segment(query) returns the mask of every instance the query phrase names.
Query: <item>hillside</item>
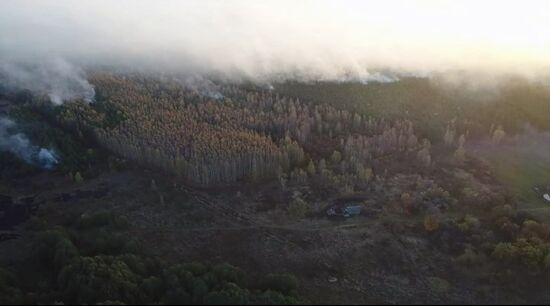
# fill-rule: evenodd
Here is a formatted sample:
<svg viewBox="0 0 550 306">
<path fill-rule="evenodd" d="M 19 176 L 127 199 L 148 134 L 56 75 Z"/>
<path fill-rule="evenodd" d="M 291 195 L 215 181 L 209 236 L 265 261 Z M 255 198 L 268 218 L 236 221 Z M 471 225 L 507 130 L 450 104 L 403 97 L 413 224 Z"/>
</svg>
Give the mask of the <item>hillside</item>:
<svg viewBox="0 0 550 306">
<path fill-rule="evenodd" d="M 444 302 L 461 303 L 526 302 L 538 303 L 548 299 L 543 288 L 548 276 L 549 225 L 543 216 L 524 209 L 532 198 L 520 198 L 514 186 L 525 194 L 534 180 L 513 181 L 492 163 L 499 160 L 520 160 L 506 148 L 516 141 L 505 122 L 495 120 L 492 128 L 474 135 L 467 127 L 488 125 L 485 119 L 476 121 L 471 108 L 458 119 L 453 111 L 439 112 L 439 101 L 454 101 L 421 79 L 388 84 L 287 84 L 272 91 L 224 83 L 215 97 L 183 86 L 174 79 L 161 79 L 152 75 L 127 75 L 104 72 L 90 77 L 97 93 L 95 104 L 77 100 L 53 107 L 43 96 L 4 92 L 5 114 L 17 122 L 16 128 L 38 146 L 50 148 L 60 160 L 55 170 L 38 169 L 19 161 L 13 153 L 3 152 L 0 192 L 6 200 L 2 207 L 4 216 L 16 216 L 23 222 L 2 232 L 1 281 L 6 284 L 0 294 L 2 303 L 47 303 L 57 301 L 76 303 L 124 302 L 181 303 L 211 303 L 215 301 L 247 303 L 367 303 Z M 349 205 L 359 208 L 359 217 L 327 216 L 329 207 L 337 212 Z M 435 111 L 431 115 L 412 107 L 425 96 L 423 108 Z M 495 111 L 490 103 L 479 107 Z M 525 115 L 527 119 L 536 121 L 536 116 Z"/>
</svg>

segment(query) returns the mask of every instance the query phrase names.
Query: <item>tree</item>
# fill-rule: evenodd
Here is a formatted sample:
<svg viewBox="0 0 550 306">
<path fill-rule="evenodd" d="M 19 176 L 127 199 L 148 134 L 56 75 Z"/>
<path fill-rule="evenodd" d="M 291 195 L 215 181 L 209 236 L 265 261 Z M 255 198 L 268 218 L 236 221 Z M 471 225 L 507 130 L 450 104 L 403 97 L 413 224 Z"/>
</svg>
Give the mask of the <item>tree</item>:
<svg viewBox="0 0 550 306">
<path fill-rule="evenodd" d="M 412 214 L 413 202 L 412 198 L 409 193 L 402 193 L 401 196 L 401 201 L 404 211 L 408 214 Z"/>
<path fill-rule="evenodd" d="M 338 151 L 334 151 L 331 156 L 331 160 L 333 164 L 338 164 L 342 160 L 342 156 L 340 152 Z"/>
<path fill-rule="evenodd" d="M 322 175 L 327 171 L 327 167 L 325 159 L 324 158 L 319 161 L 317 169 L 318 173 Z"/>
<path fill-rule="evenodd" d="M 144 279 L 140 286 L 140 291 L 152 301 L 157 301 L 161 296 L 163 292 L 163 284 L 162 280 L 158 277 L 154 276 L 151 276 L 151 277 Z"/>
<path fill-rule="evenodd" d="M 413 134 L 412 134 L 408 137 L 407 142 L 407 146 L 409 150 L 415 149 L 418 145 L 418 141 L 417 137 Z"/>
<path fill-rule="evenodd" d="M 263 282 L 262 281 L 261 288 L 264 290 L 271 290 L 279 292 L 285 295 L 295 295 L 298 287 L 298 283 L 297 279 L 293 276 L 288 274 L 269 274 Z"/>
<path fill-rule="evenodd" d="M 280 186 L 282 191 L 284 192 L 286 191 L 287 183 L 287 179 L 285 175 L 281 172 L 282 173 L 278 176 L 279 186 Z"/>
<path fill-rule="evenodd" d="M 429 150 L 425 148 L 424 148 L 419 151 L 418 150 L 417 156 L 422 165 L 428 167 L 431 165 L 431 156 Z"/>
<path fill-rule="evenodd" d="M 459 162 L 464 162 L 465 158 L 465 150 L 463 146 L 459 146 L 455 152 L 454 155 L 455 160 L 457 160 Z"/>
<path fill-rule="evenodd" d="M 510 264 L 516 260 L 518 255 L 518 248 L 511 243 L 503 242 L 501 242 L 496 245 L 493 251 L 491 256 L 495 258 L 500 261 Z"/>
<path fill-rule="evenodd" d="M 372 176 L 372 168 L 366 167 L 361 166 L 358 170 L 357 173 L 357 177 L 362 181 L 367 184 Z"/>
<path fill-rule="evenodd" d="M 232 283 L 226 283 L 223 289 L 218 291 L 210 292 L 205 298 L 204 303 L 208 305 L 245 305 L 249 303 L 250 298 L 250 294 L 248 290 L 243 290 L 238 286 Z"/>
<path fill-rule="evenodd" d="M 81 183 L 83 182 L 83 178 L 80 172 L 76 172 L 75 176 L 74 174 L 74 179 L 75 183 Z"/>
<path fill-rule="evenodd" d="M 481 225 L 480 220 L 468 214 L 464 218 L 463 222 L 458 224 L 458 228 L 463 232 L 468 233 L 472 233 L 479 229 L 480 225 Z"/>
<path fill-rule="evenodd" d="M 462 265 L 471 267 L 474 266 L 482 264 L 485 260 L 485 258 L 474 251 L 471 247 L 467 247 L 462 255 L 455 259 L 457 263 Z"/>
<path fill-rule="evenodd" d="M 61 272 L 58 279 L 60 287 L 64 289 L 66 296 L 71 298 L 66 302 L 72 303 L 85 304 L 93 304 L 110 300 L 117 300 L 132 303 L 138 295 L 138 291 L 137 276 L 130 269 L 125 262 L 116 257 L 106 256 L 96 256 L 94 257 L 82 257 L 64 268 Z"/>
<path fill-rule="evenodd" d="M 426 216 L 424 220 L 424 229 L 429 232 L 431 232 L 436 231 L 439 227 L 440 223 L 439 218 L 439 216 L 435 214 L 430 214 Z"/>
<path fill-rule="evenodd" d="M 548 270 L 550 270 L 550 253 L 548 253 L 545 258 L 544 261 L 544 268 Z"/>
<path fill-rule="evenodd" d="M 450 125 L 447 125 L 447 126 L 444 137 L 444 141 L 446 145 L 450 146 L 454 144 L 455 139 L 455 135 L 456 131 L 455 130 L 450 128 Z"/>
<path fill-rule="evenodd" d="M 539 272 L 544 260 L 544 252 L 542 248 L 538 245 L 532 242 L 525 239 L 520 239 L 515 242 L 515 245 L 518 249 L 518 253 L 520 261 L 525 266 L 533 271 Z"/>
<path fill-rule="evenodd" d="M 464 134 L 461 134 L 461 135 L 458 140 L 458 145 L 459 147 L 463 147 L 465 144 L 466 139 Z"/>
<path fill-rule="evenodd" d="M 500 143 L 505 136 L 506 134 L 503 129 L 502 126 L 498 126 L 498 127 L 493 133 L 492 138 L 492 142 L 497 145 L 500 144 Z"/>
<path fill-rule="evenodd" d="M 311 176 L 315 175 L 316 171 L 316 170 L 313 160 L 309 160 L 311 161 L 309 162 L 306 169 L 308 174 Z"/>
<path fill-rule="evenodd" d="M 304 218 L 309 209 L 308 204 L 308 203 L 301 198 L 301 194 L 299 192 L 295 192 L 293 195 L 288 207 L 287 211 L 289 215 L 292 219 L 297 220 Z"/>
<path fill-rule="evenodd" d="M 55 247 L 54 262 L 55 271 L 59 271 L 78 257 L 78 250 L 70 240 L 66 238 L 61 238 L 57 243 Z"/>
</svg>

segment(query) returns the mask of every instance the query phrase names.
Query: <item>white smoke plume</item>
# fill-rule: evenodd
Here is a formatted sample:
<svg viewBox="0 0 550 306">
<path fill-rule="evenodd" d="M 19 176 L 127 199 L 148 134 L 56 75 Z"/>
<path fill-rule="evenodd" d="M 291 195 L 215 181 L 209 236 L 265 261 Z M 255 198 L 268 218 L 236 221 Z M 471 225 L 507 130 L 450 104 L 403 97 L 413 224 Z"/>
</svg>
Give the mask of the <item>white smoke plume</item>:
<svg viewBox="0 0 550 306">
<path fill-rule="evenodd" d="M 428 75 L 450 71 L 489 71 L 495 74 L 516 74 L 530 78 L 538 78 L 550 71 L 550 10 L 548 2 L 543 0 L 479 1 L 468 0 L 460 1 L 405 0 L 371 1 L 342 0 L 324 1 L 266 1 L 244 0 L 239 1 L 107 0 L 1 0 L 0 5 L 0 57 L 4 63 L 17 61 L 41 63 L 50 58 L 62 58 L 80 67 L 100 66 L 105 67 L 121 66 L 144 70 L 184 73 L 234 81 L 253 81 L 266 84 L 288 79 L 304 81 L 394 81 L 401 75 Z M 58 101 L 71 97 L 73 92 L 61 89 L 61 95 L 53 95 L 52 100 Z M 86 83 L 77 81 L 73 87 L 87 87 Z"/>
<path fill-rule="evenodd" d="M 58 163 L 58 161 L 53 150 L 32 145 L 27 137 L 23 134 L 14 132 L 16 125 L 12 120 L 4 117 L 0 117 L 0 152 L 10 152 L 14 154 L 19 158 L 30 164 L 37 166 L 44 169 L 53 169 Z"/>
<path fill-rule="evenodd" d="M 44 60 L 40 62 L 25 63 L 19 62 L 4 62 L 0 61 L 0 80 L 6 86 L 21 89 L 27 89 L 39 94 L 47 94 L 52 103 L 59 105 L 66 101 L 79 98 L 89 103 L 93 102 L 95 94 L 94 88 L 85 78 L 84 74 L 81 70 L 65 61 L 59 58 L 52 60 Z"/>
<path fill-rule="evenodd" d="M 183 76 L 174 76 L 170 77 L 170 80 L 179 84 L 183 87 L 196 93 L 200 95 L 212 98 L 218 100 L 224 97 L 221 86 L 210 80 L 198 75 L 193 76 L 185 75 Z"/>
</svg>

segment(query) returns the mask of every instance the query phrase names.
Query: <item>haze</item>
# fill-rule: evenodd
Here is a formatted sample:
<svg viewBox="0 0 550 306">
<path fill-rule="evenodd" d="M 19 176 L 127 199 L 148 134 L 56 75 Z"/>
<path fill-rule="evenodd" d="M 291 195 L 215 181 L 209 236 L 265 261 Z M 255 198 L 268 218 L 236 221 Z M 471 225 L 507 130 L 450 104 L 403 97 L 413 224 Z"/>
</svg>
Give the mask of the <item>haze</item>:
<svg viewBox="0 0 550 306">
<path fill-rule="evenodd" d="M 380 79 L 379 71 L 391 71 L 403 74 L 425 74 L 455 70 L 479 71 L 537 76 L 545 74 L 550 66 L 550 9 L 545 1 L 345 1 L 90 1 L 37 1 L 5 0 L 0 3 L 0 51 L 2 62 L 42 62 L 46 59 L 62 58 L 73 63 L 86 64 L 128 66 L 136 68 L 168 68 L 193 74 L 215 74 L 220 77 L 261 80 L 284 79 L 334 80 L 339 79 Z"/>
</svg>

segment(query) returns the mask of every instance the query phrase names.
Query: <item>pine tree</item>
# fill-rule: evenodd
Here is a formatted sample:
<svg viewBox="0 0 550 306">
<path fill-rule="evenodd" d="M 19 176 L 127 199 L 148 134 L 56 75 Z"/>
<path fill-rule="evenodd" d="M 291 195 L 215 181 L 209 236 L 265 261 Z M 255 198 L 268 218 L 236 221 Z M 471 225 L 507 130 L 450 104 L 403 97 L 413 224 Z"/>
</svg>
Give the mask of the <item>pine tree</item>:
<svg viewBox="0 0 550 306">
<path fill-rule="evenodd" d="M 503 129 L 502 126 L 498 126 L 498 127 L 493 133 L 492 138 L 492 142 L 497 145 L 500 144 L 500 143 L 505 136 L 506 134 Z"/>
<path fill-rule="evenodd" d="M 331 162 L 334 164 L 339 164 L 342 159 L 341 153 L 338 151 L 334 151 L 331 156 Z"/>
<path fill-rule="evenodd" d="M 81 183 L 83 182 L 83 178 L 80 172 L 76 172 L 75 176 L 74 174 L 74 179 L 75 183 Z"/>
<path fill-rule="evenodd" d="M 306 169 L 308 174 L 311 176 L 315 175 L 316 171 L 316 170 L 313 160 L 309 160 L 311 161 L 309 162 Z"/>
</svg>

